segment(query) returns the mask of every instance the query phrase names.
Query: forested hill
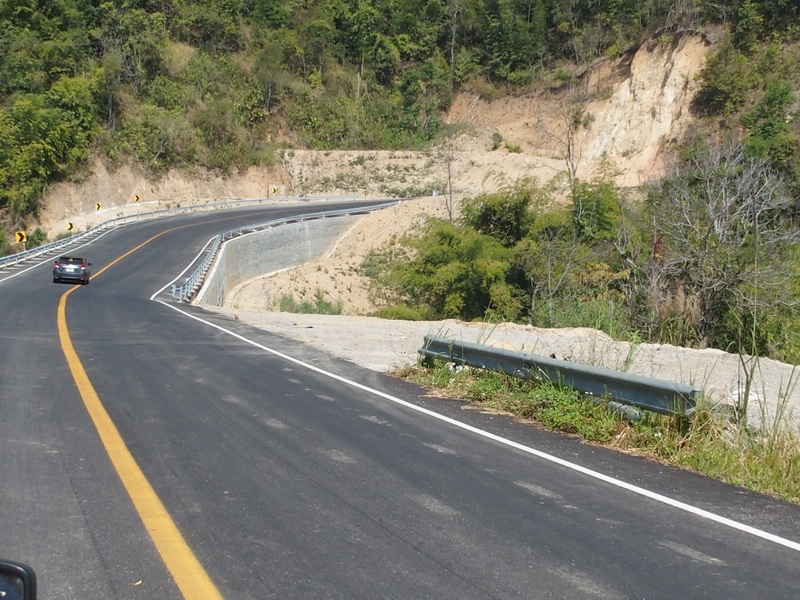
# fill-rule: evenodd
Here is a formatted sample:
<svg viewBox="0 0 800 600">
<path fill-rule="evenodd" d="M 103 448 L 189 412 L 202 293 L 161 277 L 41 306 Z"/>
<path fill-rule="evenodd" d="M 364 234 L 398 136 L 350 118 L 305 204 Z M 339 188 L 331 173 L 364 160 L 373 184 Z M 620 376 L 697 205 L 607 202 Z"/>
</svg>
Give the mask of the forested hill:
<svg viewBox="0 0 800 600">
<path fill-rule="evenodd" d="M 718 131 L 744 132 L 753 151 L 765 154 L 792 179 L 797 179 L 797 129 L 792 119 L 798 60 L 793 56 L 800 5 L 784 0 L 609 0 L 202 0 L 124 0 L 113 2 L 94 0 L 0 0 L 0 211 L 6 235 L 39 211 L 43 190 L 49 181 L 80 176 L 89 156 L 100 155 L 111 165 L 131 162 L 155 174 L 192 165 L 224 170 L 271 163 L 276 147 L 376 149 L 424 147 L 442 131 L 441 117 L 458 89 L 473 89 L 486 96 L 568 85 L 584 67 L 601 57 L 618 57 L 654 35 L 724 24 L 732 33 L 708 68 L 695 108 Z"/>
</svg>

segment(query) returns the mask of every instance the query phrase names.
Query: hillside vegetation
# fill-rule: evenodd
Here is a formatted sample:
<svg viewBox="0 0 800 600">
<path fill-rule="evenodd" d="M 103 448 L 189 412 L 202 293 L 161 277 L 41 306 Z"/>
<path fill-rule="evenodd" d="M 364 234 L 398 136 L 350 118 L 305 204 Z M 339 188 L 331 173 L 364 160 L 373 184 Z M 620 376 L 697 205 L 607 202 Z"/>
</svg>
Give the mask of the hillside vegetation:
<svg viewBox="0 0 800 600">
<path fill-rule="evenodd" d="M 156 178 L 176 169 L 201 167 L 225 173 L 274 164 L 278 153 L 291 149 L 414 149 L 438 144 L 439 159 L 449 164 L 453 131 L 442 120 L 458 91 L 471 90 L 485 99 L 552 89 L 564 99 L 554 140 L 564 173 L 547 184 L 532 178 L 509 183 L 504 189 L 466 199 L 461 208 L 363 264 L 385 301 L 384 316 L 484 318 L 488 315 L 545 326 L 590 325 L 624 337 L 726 349 L 796 362 L 800 357 L 797 311 L 800 288 L 797 223 L 800 173 L 796 92 L 799 85 L 796 18 L 800 8 L 782 0 L 595 2 L 552 0 L 396 0 L 387 2 L 254 0 L 32 1 L 0 1 L 0 207 L 5 233 L 3 252 L 12 251 L 9 234 L 38 216 L 48 184 L 84 177 L 94 156 L 111 166 L 133 165 Z M 684 32 L 701 33 L 713 27 L 725 30 L 703 72 L 692 106 L 698 124 L 687 138 L 664 140 L 664 153 L 675 158 L 667 177 L 634 191 L 617 187 L 613 162 L 605 161 L 591 179 L 581 179 L 579 139 L 598 120 L 585 103 L 607 92 L 577 85 L 593 63 L 632 55 L 643 43 L 674 44 Z M 523 150 L 498 135 L 492 144 L 515 154 Z M 38 229 L 28 236 L 29 245 L 43 241 L 48 233 Z M 444 181 L 445 196 L 452 202 L 452 181 Z"/>
<path fill-rule="evenodd" d="M 225 170 L 272 162 L 276 147 L 384 149 L 422 147 L 441 131 L 441 116 L 457 90 L 472 87 L 486 97 L 537 87 L 564 87 L 598 57 L 618 57 L 651 36 L 729 22 L 735 35 L 707 72 L 707 84 L 698 100 L 698 110 L 711 117 L 724 119 L 723 128 L 738 128 L 737 114 L 761 95 L 764 102 L 745 120 L 757 147 L 771 152 L 783 168 L 794 169 L 792 144 L 778 131 L 786 128 L 797 61 L 785 51 L 793 40 L 797 7 L 780 0 L 597 2 L 549 0 L 400 0 L 372 2 L 345 0 L 161 0 L 102 2 L 96 0 L 0 1 L 0 208 L 13 229 L 39 210 L 44 188 L 51 180 L 79 177 L 90 155 L 101 155 L 112 163 L 133 162 L 157 174 L 176 167 L 202 166 Z"/>
</svg>

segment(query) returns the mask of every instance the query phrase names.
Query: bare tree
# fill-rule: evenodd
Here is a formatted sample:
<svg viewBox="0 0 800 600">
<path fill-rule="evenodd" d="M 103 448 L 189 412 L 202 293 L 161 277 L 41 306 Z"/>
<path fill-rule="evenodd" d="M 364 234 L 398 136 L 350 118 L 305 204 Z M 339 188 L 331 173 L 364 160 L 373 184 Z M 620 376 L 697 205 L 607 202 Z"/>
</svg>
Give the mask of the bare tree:
<svg viewBox="0 0 800 600">
<path fill-rule="evenodd" d="M 576 89 L 572 87 L 566 95 L 565 104 L 563 109 L 558 116 L 555 127 L 548 127 L 540 120 L 537 126 L 541 131 L 543 136 L 561 150 L 566 166 L 570 189 L 572 189 L 577 179 L 577 173 L 582 157 L 581 147 L 579 143 L 579 134 L 590 129 L 595 117 L 586 110 L 579 100 Z"/>
<path fill-rule="evenodd" d="M 700 311 L 699 334 L 703 342 L 718 324 L 726 309 L 733 307 L 753 311 L 764 299 L 757 291 L 779 290 L 786 278 L 782 263 L 784 252 L 800 240 L 800 231 L 791 221 L 793 202 L 782 177 L 771 169 L 765 160 L 748 157 L 742 144 L 728 144 L 696 155 L 673 171 L 650 197 L 655 236 L 664 247 L 660 261 L 662 275 L 672 282 L 679 282 L 699 298 Z"/>
<path fill-rule="evenodd" d="M 453 175 L 453 165 L 455 158 L 454 142 L 452 135 L 447 135 L 444 139 L 438 153 L 439 159 L 443 162 L 446 172 L 445 174 L 446 178 L 445 189 L 443 192 L 444 199 L 449 221 L 453 223 L 454 217 Z"/>
<path fill-rule="evenodd" d="M 451 75 L 455 73 L 455 63 L 457 40 L 459 21 L 459 17 L 462 10 L 462 0 L 448 0 L 447 5 L 448 19 L 448 23 L 450 30 L 450 39 L 449 43 L 450 49 L 450 59 Z"/>
</svg>

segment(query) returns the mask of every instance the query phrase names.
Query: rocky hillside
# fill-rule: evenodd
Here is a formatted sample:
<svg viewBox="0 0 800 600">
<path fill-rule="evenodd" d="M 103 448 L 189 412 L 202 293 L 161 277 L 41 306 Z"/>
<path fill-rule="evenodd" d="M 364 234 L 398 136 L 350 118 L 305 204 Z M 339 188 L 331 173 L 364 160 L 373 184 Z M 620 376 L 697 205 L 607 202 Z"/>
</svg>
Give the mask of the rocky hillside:
<svg viewBox="0 0 800 600">
<path fill-rule="evenodd" d="M 233 308 L 258 311 L 277 310 L 282 296 L 313 304 L 320 295 L 327 302 L 341 305 L 344 315 L 369 315 L 380 307 L 380 299 L 371 296 L 368 279 L 360 275 L 360 267 L 366 256 L 409 230 L 422 214 L 447 218 L 444 199 L 431 193 L 445 189 L 448 151 L 452 155 L 451 168 L 455 197 L 472 196 L 531 175 L 544 182 L 567 168 L 562 141 L 566 103 L 576 96 L 588 100 L 584 107 L 596 120 L 578 137 L 578 176 L 589 178 L 605 153 L 620 169 L 619 183 L 631 187 L 663 173 L 663 141 L 676 138 L 692 123 L 689 109 L 696 72 L 701 68 L 709 46 L 705 38 L 692 36 L 673 44 L 650 44 L 620 61 L 599 64 L 583 78 L 581 90 L 488 100 L 476 96 L 460 95 L 448 116 L 451 122 L 469 124 L 470 135 L 462 135 L 448 147 L 425 154 L 406 152 L 320 152 L 296 151 L 288 153 L 284 169 L 295 193 L 357 193 L 367 196 L 421 196 L 412 202 L 365 217 L 322 258 L 287 272 L 276 273 L 244 285 L 229 296 L 226 303 Z M 497 133 L 503 141 L 497 149 L 491 150 Z"/>
<path fill-rule="evenodd" d="M 458 95 L 446 118 L 449 123 L 464 125 L 462 134 L 446 143 L 436 152 L 320 152 L 284 150 L 280 163 L 271 170 L 257 169 L 225 177 L 202 172 L 175 173 L 155 182 L 127 167 L 111 172 L 101 161 L 95 162 L 90 173 L 82 182 L 53 185 L 47 193 L 40 224 L 52 238 L 66 230 L 68 221 L 80 228 L 91 226 L 96 220 L 135 210 L 133 200 L 138 194 L 142 207 L 150 203 L 169 205 L 203 202 L 211 199 L 326 194 L 356 194 L 363 198 L 430 195 L 445 189 L 449 172 L 456 198 L 491 190 L 527 175 L 545 181 L 566 169 L 564 118 L 571 103 L 579 102 L 594 119 L 589 129 L 580 131 L 573 156 L 580 178 L 591 178 L 600 158 L 607 155 L 620 172 L 618 184 L 634 187 L 663 173 L 663 142 L 678 138 L 692 123 L 689 107 L 698 74 L 713 43 L 706 36 L 694 34 L 658 39 L 614 61 L 600 61 L 582 75 L 574 88 L 493 99 L 471 91 Z M 102 207 L 99 215 L 93 209 L 99 201 Z"/>
</svg>

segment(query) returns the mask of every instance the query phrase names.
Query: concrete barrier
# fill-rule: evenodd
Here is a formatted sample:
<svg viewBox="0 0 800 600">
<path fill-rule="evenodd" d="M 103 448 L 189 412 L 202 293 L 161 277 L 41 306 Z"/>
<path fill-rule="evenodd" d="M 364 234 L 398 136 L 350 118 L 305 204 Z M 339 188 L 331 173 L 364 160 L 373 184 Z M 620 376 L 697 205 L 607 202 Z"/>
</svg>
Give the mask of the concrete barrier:
<svg viewBox="0 0 800 600">
<path fill-rule="evenodd" d="M 257 231 L 226 241 L 220 249 L 220 253 L 196 298 L 197 303 L 223 307 L 226 295 L 239 285 L 260 275 L 296 266 L 322 256 L 333 244 L 357 219 L 358 215 L 346 215 L 284 224 L 273 228 Z"/>
</svg>

